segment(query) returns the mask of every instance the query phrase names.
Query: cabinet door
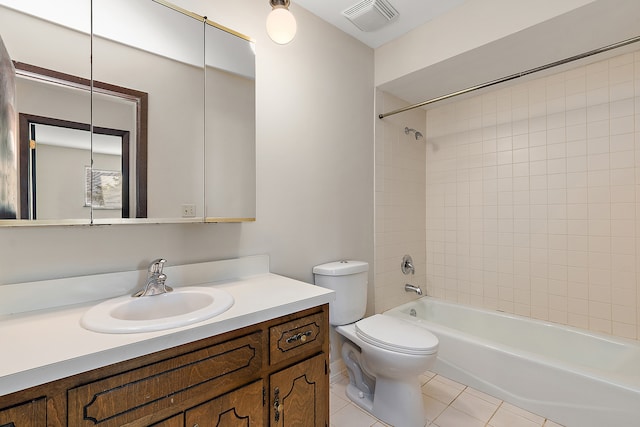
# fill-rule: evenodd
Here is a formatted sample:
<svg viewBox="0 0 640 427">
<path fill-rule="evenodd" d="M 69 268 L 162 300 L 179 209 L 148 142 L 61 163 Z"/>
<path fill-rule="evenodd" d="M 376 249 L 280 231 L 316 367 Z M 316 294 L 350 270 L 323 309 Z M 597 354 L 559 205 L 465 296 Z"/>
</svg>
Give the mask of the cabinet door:
<svg viewBox="0 0 640 427">
<path fill-rule="evenodd" d="M 45 398 L 40 399 L 2 410 L 0 410 L 0 427 L 38 427 L 46 425 L 46 405 Z"/>
<path fill-rule="evenodd" d="M 186 416 L 186 427 L 257 427 L 263 425 L 263 381 L 257 381 L 257 382 L 221 396 L 208 402 L 187 411 Z"/>
<path fill-rule="evenodd" d="M 270 425 L 282 427 L 323 427 L 328 425 L 328 395 L 329 389 L 328 374 L 326 368 L 326 357 L 323 353 L 276 373 L 270 376 Z"/>
</svg>

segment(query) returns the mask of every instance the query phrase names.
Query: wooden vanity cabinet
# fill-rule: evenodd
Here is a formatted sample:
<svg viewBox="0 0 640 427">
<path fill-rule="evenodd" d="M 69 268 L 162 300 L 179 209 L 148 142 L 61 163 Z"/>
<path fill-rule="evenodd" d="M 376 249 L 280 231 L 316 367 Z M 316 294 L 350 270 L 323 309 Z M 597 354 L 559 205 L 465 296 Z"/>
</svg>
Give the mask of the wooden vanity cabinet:
<svg viewBox="0 0 640 427">
<path fill-rule="evenodd" d="M 270 388 L 269 425 L 287 427 L 328 426 L 328 400 L 321 397 L 329 393 L 328 372 L 326 355 L 321 353 L 294 364 L 288 363 L 300 360 L 302 355 L 321 349 L 325 341 L 328 341 L 325 313 L 317 313 L 271 327 L 269 333 L 270 363 L 277 366 L 290 365 L 271 374 L 269 380 Z"/>
<path fill-rule="evenodd" d="M 46 398 L 40 398 L 35 400 L 16 405 L 8 408 L 0 409 L 0 427 L 40 427 L 46 425 Z"/>
<path fill-rule="evenodd" d="M 321 398 L 328 386 L 325 382 L 326 375 L 323 355 L 318 355 L 310 359 L 304 361 L 271 375 L 270 382 L 271 403 L 270 408 L 270 425 L 289 427 L 311 427 L 328 425 L 327 408 L 328 400 Z"/>
<path fill-rule="evenodd" d="M 139 426 L 169 427 L 306 426 L 328 427 L 328 397 L 329 393 L 328 368 L 329 341 L 328 334 L 328 304 L 240 329 L 87 372 L 5 396 L 0 396 L 0 427 L 60 427 L 64 426 L 77 427 L 99 426 L 104 427 Z"/>
<path fill-rule="evenodd" d="M 256 427 L 264 425 L 264 404 L 263 392 L 264 388 L 263 381 L 259 381 L 243 387 L 235 391 L 228 393 L 192 409 L 186 411 L 185 418 L 186 426 L 211 427 L 237 427 L 241 426 Z"/>
</svg>

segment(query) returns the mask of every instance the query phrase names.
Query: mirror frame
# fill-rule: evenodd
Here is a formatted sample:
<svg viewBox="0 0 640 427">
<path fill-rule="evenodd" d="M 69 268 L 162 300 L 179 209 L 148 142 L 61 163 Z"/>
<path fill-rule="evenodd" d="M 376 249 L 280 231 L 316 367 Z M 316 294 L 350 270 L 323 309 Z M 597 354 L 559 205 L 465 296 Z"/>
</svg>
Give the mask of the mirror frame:
<svg viewBox="0 0 640 427">
<path fill-rule="evenodd" d="M 148 125 L 148 93 L 94 80 L 93 81 L 80 77 L 32 65 L 14 61 L 16 75 L 41 80 L 88 91 L 92 93 L 98 93 L 118 97 L 135 103 L 136 109 L 136 131 L 135 148 L 136 162 L 134 182 L 136 198 L 135 202 L 136 210 L 134 218 L 147 218 L 147 185 Z M 22 151 L 26 148 L 20 145 L 20 170 L 27 166 L 28 156 Z M 28 129 L 20 121 L 19 140 L 28 140 Z M 22 181 L 20 187 L 20 213 L 24 212 L 23 202 L 26 198 Z M 122 194 L 128 196 L 128 187 Z M 103 128 L 93 127 L 94 132 Z M 20 171 L 21 176 L 26 174 Z"/>
</svg>

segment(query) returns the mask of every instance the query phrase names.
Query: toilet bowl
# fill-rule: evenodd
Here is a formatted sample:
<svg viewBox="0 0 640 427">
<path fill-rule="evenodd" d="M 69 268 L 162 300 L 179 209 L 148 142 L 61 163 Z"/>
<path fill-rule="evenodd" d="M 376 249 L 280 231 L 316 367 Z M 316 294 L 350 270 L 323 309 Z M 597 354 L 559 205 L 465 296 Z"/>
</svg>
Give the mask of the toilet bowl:
<svg viewBox="0 0 640 427">
<path fill-rule="evenodd" d="M 356 404 L 383 421 L 398 427 L 424 426 L 426 420 L 421 392 L 420 375 L 429 369 L 435 362 L 439 340 L 434 335 L 421 333 L 423 329 L 399 319 L 393 319 L 389 316 L 377 314 L 352 324 L 337 326 L 336 331 L 350 342 L 356 345 L 360 351 L 359 366 L 365 375 L 375 380 L 373 394 L 368 394 L 363 392 L 352 372 L 350 372 L 350 383 L 347 389 L 347 396 Z"/>
<path fill-rule="evenodd" d="M 413 427 L 424 426 L 426 420 L 419 376 L 435 363 L 438 346 L 438 339 L 425 329 L 411 324 L 401 319 L 379 314 L 363 318 L 366 302 L 368 263 L 356 261 L 343 261 L 316 266 L 313 270 L 316 285 L 336 290 L 336 300 L 330 304 L 330 322 L 344 339 L 341 353 L 349 375 L 349 383 L 346 392 L 349 399 L 381 420 L 396 427 Z"/>
</svg>

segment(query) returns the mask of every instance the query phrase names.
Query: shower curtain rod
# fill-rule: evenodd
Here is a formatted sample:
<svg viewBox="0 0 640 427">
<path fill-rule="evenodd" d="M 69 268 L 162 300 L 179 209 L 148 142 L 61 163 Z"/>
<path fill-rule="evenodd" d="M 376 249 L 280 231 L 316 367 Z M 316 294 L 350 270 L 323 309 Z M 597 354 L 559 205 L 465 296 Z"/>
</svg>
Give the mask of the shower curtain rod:
<svg viewBox="0 0 640 427">
<path fill-rule="evenodd" d="M 567 58 L 560 60 L 525 71 L 517 73 L 471 87 L 445 95 L 385 113 L 378 115 L 379 119 L 407 111 L 457 96 L 465 94 L 519 78 L 534 73 L 582 59 L 640 41 L 640 35 L 632 38 Z"/>
</svg>

